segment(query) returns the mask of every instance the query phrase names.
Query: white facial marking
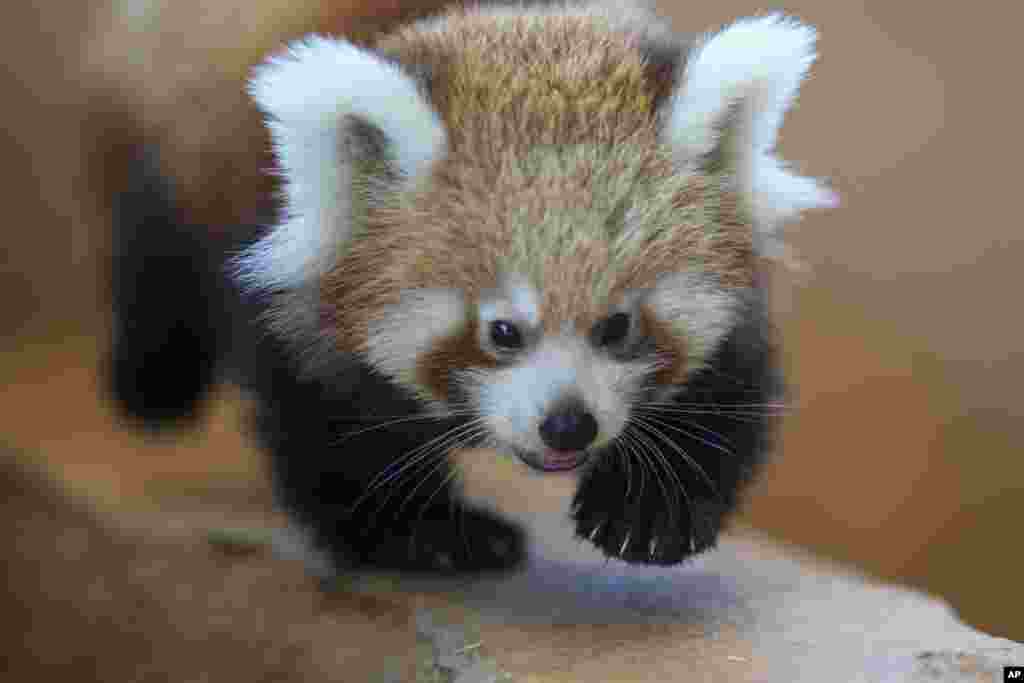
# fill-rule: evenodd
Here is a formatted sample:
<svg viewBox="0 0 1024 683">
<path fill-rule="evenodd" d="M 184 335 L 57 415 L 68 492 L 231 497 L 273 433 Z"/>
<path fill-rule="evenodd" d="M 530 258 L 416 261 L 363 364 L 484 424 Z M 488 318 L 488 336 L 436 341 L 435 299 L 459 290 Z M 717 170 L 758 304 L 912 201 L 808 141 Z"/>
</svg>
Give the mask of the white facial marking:
<svg viewBox="0 0 1024 683">
<path fill-rule="evenodd" d="M 510 300 L 513 306 L 521 313 L 524 318 L 530 325 L 535 326 L 540 325 L 539 303 L 535 292 L 531 286 L 521 284 L 512 287 Z"/>
<path fill-rule="evenodd" d="M 595 352 L 585 340 L 576 335 L 562 335 L 549 339 L 545 339 L 520 361 L 509 367 L 481 374 L 477 377 L 475 389 L 481 415 L 498 440 L 524 450 L 536 453 L 547 449 L 539 434 L 539 427 L 553 406 L 567 397 L 579 397 L 598 422 L 599 430 L 593 446 L 601 447 L 619 435 L 628 417 L 630 394 L 647 368 L 646 364 L 621 362 Z"/>
<path fill-rule="evenodd" d="M 464 298 L 456 291 L 440 289 L 425 289 L 402 292 L 400 303 L 381 312 L 370 325 L 366 354 L 369 363 L 383 373 L 409 386 L 416 386 L 415 369 L 418 361 L 438 340 L 457 332 L 466 321 Z"/>
<path fill-rule="evenodd" d="M 501 278 L 497 288 L 482 295 L 479 310 L 481 322 L 488 323 L 498 320 L 521 321 L 534 328 L 540 326 L 540 311 L 539 296 L 535 289 L 526 279 L 516 275 L 506 275 Z"/>
</svg>

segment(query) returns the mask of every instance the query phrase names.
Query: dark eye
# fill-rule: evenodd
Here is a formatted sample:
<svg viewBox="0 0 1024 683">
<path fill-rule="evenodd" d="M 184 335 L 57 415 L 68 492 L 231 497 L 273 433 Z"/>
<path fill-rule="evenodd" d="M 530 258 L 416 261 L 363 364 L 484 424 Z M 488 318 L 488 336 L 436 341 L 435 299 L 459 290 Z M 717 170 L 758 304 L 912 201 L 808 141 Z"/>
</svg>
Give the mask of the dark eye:
<svg viewBox="0 0 1024 683">
<path fill-rule="evenodd" d="M 596 337 L 598 345 L 603 346 L 613 346 L 621 343 L 627 338 L 630 328 L 630 318 L 628 314 L 620 312 L 612 315 L 599 324 L 598 332 Z"/>
<path fill-rule="evenodd" d="M 491 323 L 490 332 L 491 340 L 497 347 L 511 349 L 517 349 L 523 347 L 523 341 L 522 336 L 518 329 L 512 324 L 506 321 L 498 320 Z"/>
</svg>

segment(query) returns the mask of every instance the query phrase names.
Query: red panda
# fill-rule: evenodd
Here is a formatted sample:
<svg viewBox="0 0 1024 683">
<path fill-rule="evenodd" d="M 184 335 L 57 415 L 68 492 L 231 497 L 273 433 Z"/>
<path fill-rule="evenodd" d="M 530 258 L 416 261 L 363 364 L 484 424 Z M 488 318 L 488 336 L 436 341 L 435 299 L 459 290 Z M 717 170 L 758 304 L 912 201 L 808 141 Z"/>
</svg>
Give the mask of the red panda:
<svg viewBox="0 0 1024 683">
<path fill-rule="evenodd" d="M 758 261 L 779 249 L 778 229 L 805 209 L 835 206 L 835 196 L 817 181 L 796 174 L 773 155 L 778 129 L 815 55 L 815 30 L 781 14 L 742 19 L 716 33 L 682 41 L 646 9 L 565 1 L 545 6 L 508 5 L 457 7 L 390 32 L 365 46 L 317 35 L 298 41 L 257 68 L 249 88 L 270 130 L 282 192 L 280 217 L 229 260 L 209 318 L 233 321 L 212 353 L 257 400 L 257 435 L 269 454 L 280 503 L 335 570 L 356 565 L 458 571 L 512 568 L 525 556 L 523 529 L 462 493 L 456 451 L 480 447 L 536 471 L 573 476 L 576 490 L 564 507 L 576 533 L 609 556 L 637 563 L 674 564 L 710 547 L 767 450 L 780 390 Z M 122 334 L 122 353 L 131 355 L 131 334 Z"/>
</svg>

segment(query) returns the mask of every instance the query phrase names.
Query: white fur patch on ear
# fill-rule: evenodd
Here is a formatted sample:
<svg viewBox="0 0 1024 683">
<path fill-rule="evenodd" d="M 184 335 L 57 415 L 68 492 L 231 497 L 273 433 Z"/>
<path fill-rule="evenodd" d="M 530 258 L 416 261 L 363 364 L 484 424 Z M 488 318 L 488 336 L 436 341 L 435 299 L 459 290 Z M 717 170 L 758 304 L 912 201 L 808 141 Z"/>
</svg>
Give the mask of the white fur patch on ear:
<svg viewBox="0 0 1024 683">
<path fill-rule="evenodd" d="M 835 206 L 838 200 L 835 194 L 814 180 L 791 173 L 773 154 L 781 123 L 815 57 L 816 32 L 814 28 L 782 15 L 773 15 L 742 19 L 698 43 L 689 57 L 683 77 L 669 105 L 670 112 L 664 133 L 668 142 L 687 163 L 697 163 L 716 151 L 719 142 L 727 145 L 725 162 L 734 166 L 745 190 L 751 194 L 751 203 L 759 229 L 769 232 L 804 209 Z"/>
<path fill-rule="evenodd" d="M 240 280 L 251 286 L 272 289 L 294 288 L 324 272 L 336 260 L 338 248 L 352 235 L 351 196 L 353 159 L 347 157 L 346 135 L 351 135 L 353 120 L 371 125 L 383 136 L 389 162 L 401 181 L 413 180 L 443 152 L 447 138 L 441 122 L 419 90 L 415 81 L 393 64 L 346 41 L 313 36 L 291 44 L 285 54 L 272 58 L 255 70 L 249 92 L 266 115 L 284 182 L 286 219 L 238 260 Z"/>
</svg>

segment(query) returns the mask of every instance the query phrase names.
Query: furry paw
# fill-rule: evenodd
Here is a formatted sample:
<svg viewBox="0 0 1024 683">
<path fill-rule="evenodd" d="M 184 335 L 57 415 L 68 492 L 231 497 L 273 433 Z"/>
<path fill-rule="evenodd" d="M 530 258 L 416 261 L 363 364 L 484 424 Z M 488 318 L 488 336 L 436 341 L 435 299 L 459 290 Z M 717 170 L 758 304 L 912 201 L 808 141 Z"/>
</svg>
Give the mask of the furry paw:
<svg viewBox="0 0 1024 683">
<path fill-rule="evenodd" d="M 525 560 L 525 540 L 522 532 L 518 527 L 485 513 L 472 510 L 457 511 L 450 519 L 423 519 L 416 523 L 411 534 L 390 536 L 380 541 L 365 554 L 364 564 L 377 568 L 446 574 L 455 574 L 513 570 Z"/>
<path fill-rule="evenodd" d="M 722 520 L 723 512 L 720 506 L 711 501 L 696 500 L 689 510 L 676 510 L 671 518 L 666 511 L 653 511 L 636 505 L 624 506 L 616 510 L 577 508 L 574 516 L 577 536 L 591 542 L 607 556 L 635 564 L 673 565 L 714 546 Z"/>
</svg>

